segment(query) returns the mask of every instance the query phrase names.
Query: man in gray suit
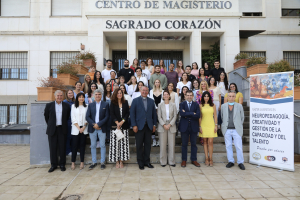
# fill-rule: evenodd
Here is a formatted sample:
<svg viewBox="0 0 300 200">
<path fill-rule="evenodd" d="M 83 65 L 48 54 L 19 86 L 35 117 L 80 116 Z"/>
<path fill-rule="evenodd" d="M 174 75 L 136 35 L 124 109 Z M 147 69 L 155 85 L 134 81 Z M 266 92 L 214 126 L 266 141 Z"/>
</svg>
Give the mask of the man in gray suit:
<svg viewBox="0 0 300 200">
<path fill-rule="evenodd" d="M 229 91 L 228 94 L 228 102 L 222 105 L 221 108 L 221 117 L 223 122 L 221 126 L 223 135 L 224 135 L 227 154 L 228 163 L 225 167 L 230 168 L 235 165 L 234 164 L 234 160 L 232 146 L 232 140 L 234 140 L 234 142 L 237 154 L 237 161 L 238 165 L 241 170 L 245 170 L 245 166 L 242 164 L 244 163 L 243 152 L 242 141 L 243 131 L 244 113 L 242 105 L 234 101 L 236 97 L 236 92 L 234 91 Z"/>
</svg>

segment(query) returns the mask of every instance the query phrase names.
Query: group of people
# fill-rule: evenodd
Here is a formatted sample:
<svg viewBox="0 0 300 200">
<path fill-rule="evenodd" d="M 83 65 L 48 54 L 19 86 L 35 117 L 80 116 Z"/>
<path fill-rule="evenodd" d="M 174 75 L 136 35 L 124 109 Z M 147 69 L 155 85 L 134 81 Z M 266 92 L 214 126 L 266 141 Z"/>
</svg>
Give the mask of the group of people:
<svg viewBox="0 0 300 200">
<path fill-rule="evenodd" d="M 105 170 L 106 152 L 106 144 L 109 144 L 108 161 L 116 163 L 116 168 L 124 168 L 123 161 L 130 160 L 129 141 L 129 129 L 132 128 L 135 134 L 137 158 L 138 165 L 141 170 L 145 167 L 153 168 L 150 162 L 150 155 L 151 147 L 160 146 L 160 163 L 163 168 L 168 164 L 175 167 L 175 142 L 176 134 L 182 138 L 182 160 L 181 167 L 186 167 L 187 157 L 187 147 L 191 144 L 191 163 L 197 167 L 201 167 L 197 160 L 197 138 L 200 137 L 200 144 L 204 146 L 205 160 L 205 166 L 213 166 L 213 138 L 218 137 L 217 132 L 220 128 L 225 140 L 228 162 L 226 167 L 231 168 L 234 164 L 232 145 L 233 141 L 237 154 L 237 162 L 240 169 L 245 170 L 243 155 L 242 141 L 244 116 L 243 105 L 243 95 L 239 92 L 236 83 L 229 83 L 224 68 L 221 68 L 218 60 L 214 62 L 214 68 L 210 69 L 209 63 L 205 63 L 199 70 L 197 62 L 185 67 L 180 59 L 176 64 L 171 63 L 168 68 L 164 65 L 164 61 L 160 60 L 159 65 L 153 65 L 153 59 L 149 58 L 139 64 L 138 59 L 134 59 L 131 67 L 128 60 L 124 60 L 124 67 L 118 73 L 112 69 L 112 60 L 106 60 L 106 68 L 102 72 L 96 71 L 95 67 L 91 67 L 90 72 L 84 76 L 84 83 L 76 82 L 74 90 L 67 90 L 65 101 L 63 92 L 59 90 L 55 92 L 55 101 L 47 104 L 45 108 L 44 114 L 47 125 L 47 133 L 49 142 L 51 166 L 49 172 L 54 171 L 59 164 L 61 171 L 65 171 L 66 155 L 72 155 L 72 162 L 71 169 L 75 169 L 76 155 L 80 155 L 80 169 L 84 168 L 84 160 L 86 141 L 88 133 L 91 143 L 92 164 L 88 167 L 93 170 L 97 165 L 97 143 L 99 144 L 101 157 L 100 162 L 100 168 Z M 58 164 L 57 152 L 58 148 L 60 160 Z M 157 132 L 159 140 L 155 140 Z"/>
</svg>

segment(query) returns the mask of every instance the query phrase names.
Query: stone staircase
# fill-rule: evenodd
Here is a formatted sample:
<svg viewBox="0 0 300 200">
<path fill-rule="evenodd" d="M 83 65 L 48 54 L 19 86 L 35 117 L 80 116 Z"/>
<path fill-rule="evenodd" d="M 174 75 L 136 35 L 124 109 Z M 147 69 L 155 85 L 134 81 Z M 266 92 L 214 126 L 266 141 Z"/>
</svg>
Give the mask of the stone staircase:
<svg viewBox="0 0 300 200">
<path fill-rule="evenodd" d="M 244 108 L 245 118 L 244 122 L 243 145 L 244 158 L 245 162 L 249 162 L 249 107 L 246 106 L 246 102 L 243 105 Z M 227 162 L 226 148 L 225 147 L 224 137 L 218 137 L 214 139 L 214 151 L 213 158 L 214 162 Z M 130 153 L 130 159 L 124 163 L 137 163 L 137 157 L 136 152 L 134 132 L 131 129 L 129 133 Z M 181 137 L 176 135 L 175 142 L 175 157 L 176 163 L 181 163 Z M 151 153 L 150 155 L 151 163 L 159 163 L 160 151 L 160 147 L 151 147 Z M 87 141 L 85 156 L 85 163 L 88 164 L 92 162 L 92 159 L 90 145 L 90 140 L 88 136 Z M 197 161 L 203 163 L 205 160 L 205 158 L 203 146 L 201 146 L 199 140 L 197 140 L 198 153 L 197 154 Z M 100 161 L 100 148 L 97 148 L 97 160 Z M 106 160 L 108 161 L 109 146 L 106 146 Z M 71 156 L 67 156 L 67 164 L 71 164 Z M 189 160 L 191 148 L 188 145 L 188 162 L 190 162 Z M 235 159 L 236 157 L 235 151 L 235 147 L 233 144 L 233 148 Z M 79 156 L 77 156 L 77 162 L 79 165 Z M 155 137 L 158 139 L 158 136 Z"/>
</svg>

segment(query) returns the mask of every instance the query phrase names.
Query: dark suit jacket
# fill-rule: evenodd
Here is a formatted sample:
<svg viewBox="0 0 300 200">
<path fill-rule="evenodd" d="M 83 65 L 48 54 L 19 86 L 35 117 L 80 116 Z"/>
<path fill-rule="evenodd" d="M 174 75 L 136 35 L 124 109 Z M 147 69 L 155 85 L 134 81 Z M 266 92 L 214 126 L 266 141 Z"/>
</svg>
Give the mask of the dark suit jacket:
<svg viewBox="0 0 300 200">
<path fill-rule="evenodd" d="M 116 125 L 115 121 L 121 122 L 123 118 L 125 120 L 124 124 L 122 126 L 123 129 L 129 129 L 128 118 L 130 113 L 129 106 L 127 100 L 125 100 L 125 101 L 122 105 L 122 116 L 121 118 L 119 105 L 115 105 L 114 103 L 111 103 L 110 108 L 111 122 L 111 126 L 112 128 L 116 128 L 117 125 Z"/>
<path fill-rule="evenodd" d="M 45 108 L 44 111 L 44 115 L 47 126 L 46 134 L 51 136 L 55 134 L 56 124 L 56 116 L 55 105 L 55 101 L 52 102 L 48 103 L 47 103 Z M 63 102 L 62 103 L 62 130 L 64 134 L 67 134 L 68 126 L 67 122 L 70 116 L 70 107 L 67 103 Z"/>
<path fill-rule="evenodd" d="M 109 118 L 109 105 L 107 102 L 101 101 L 99 113 L 99 122 L 97 123 L 98 125 L 101 129 L 103 133 L 106 133 L 106 123 L 108 122 Z M 86 120 L 87 120 L 89 124 L 88 127 L 88 131 L 89 133 L 93 133 L 95 130 L 93 127 L 95 123 L 96 109 L 96 101 L 88 105 L 88 109 L 86 115 Z"/>
<path fill-rule="evenodd" d="M 179 108 L 180 106 L 179 110 L 181 117 L 179 125 L 179 131 L 183 133 L 187 131 L 189 123 L 189 120 L 192 128 L 193 133 L 194 132 L 199 132 L 199 127 L 200 109 L 198 103 L 197 103 L 193 101 L 192 102 L 190 110 L 189 110 L 188 106 L 187 101 L 183 101 L 185 102 L 180 103 Z M 184 110 L 185 112 L 182 111 Z"/>
<path fill-rule="evenodd" d="M 145 110 L 144 105 L 142 100 L 142 96 L 141 96 L 134 99 L 131 106 L 130 111 L 131 126 L 138 126 L 138 130 L 142 130 L 143 129 L 146 122 L 147 122 L 149 129 L 152 130 L 154 125 L 156 126 L 157 122 L 157 115 L 154 100 L 150 99 L 152 98 L 147 97 L 147 113 Z"/>
<path fill-rule="evenodd" d="M 197 79 L 193 74 L 190 74 L 188 77 L 189 81 L 193 82 L 192 81 L 192 80 Z"/>
</svg>

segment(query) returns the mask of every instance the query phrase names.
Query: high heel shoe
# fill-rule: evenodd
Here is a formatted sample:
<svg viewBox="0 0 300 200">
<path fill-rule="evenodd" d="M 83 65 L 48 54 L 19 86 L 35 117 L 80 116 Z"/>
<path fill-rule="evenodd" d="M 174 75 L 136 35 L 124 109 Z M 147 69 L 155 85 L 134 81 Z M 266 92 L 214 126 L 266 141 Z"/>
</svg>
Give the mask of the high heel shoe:
<svg viewBox="0 0 300 200">
<path fill-rule="evenodd" d="M 209 158 L 205 159 L 205 165 L 208 166 L 209 166 Z"/>
<path fill-rule="evenodd" d="M 81 163 L 80 165 L 80 169 L 81 171 L 84 167 L 84 163 Z"/>
<path fill-rule="evenodd" d="M 212 167 L 213 167 L 213 160 L 211 158 L 210 160 L 209 163 L 210 161 L 209 166 Z"/>
<path fill-rule="evenodd" d="M 72 163 L 71 169 L 74 170 L 75 170 L 76 166 L 75 168 L 75 164 Z"/>
</svg>

